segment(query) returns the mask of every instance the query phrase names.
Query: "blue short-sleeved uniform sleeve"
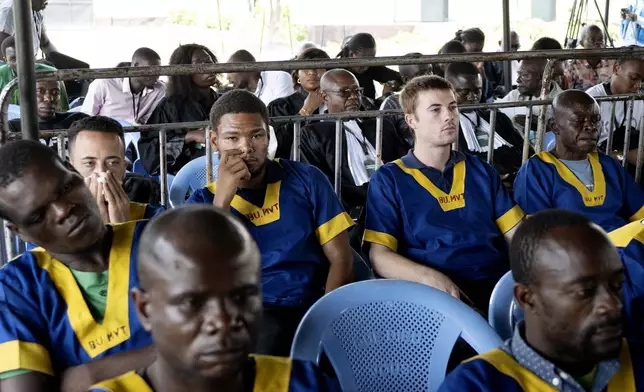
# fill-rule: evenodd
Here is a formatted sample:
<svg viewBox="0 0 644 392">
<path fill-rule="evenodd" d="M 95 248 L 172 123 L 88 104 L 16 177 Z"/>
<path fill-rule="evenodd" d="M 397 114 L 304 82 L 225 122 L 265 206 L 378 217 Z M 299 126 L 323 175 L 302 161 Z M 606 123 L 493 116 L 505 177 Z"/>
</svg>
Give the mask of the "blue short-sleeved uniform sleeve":
<svg viewBox="0 0 644 392">
<path fill-rule="evenodd" d="M 308 170 L 309 187 L 314 219 L 316 228 L 315 232 L 320 244 L 323 245 L 331 240 L 354 225 L 353 221 L 345 211 L 340 201 L 334 191 L 327 177 L 316 167 L 307 165 L 305 170 Z"/>
<path fill-rule="evenodd" d="M 514 182 L 514 199 L 526 214 L 530 215 L 545 209 L 549 209 L 553 207 L 552 203 L 548 195 L 548 191 L 554 184 L 548 184 L 544 176 L 543 170 L 539 170 L 540 160 L 538 157 L 533 157 L 524 164 L 519 171 Z"/>
<path fill-rule="evenodd" d="M 494 200 L 494 217 L 497 226 L 502 234 L 505 234 L 518 225 L 525 216 L 525 215 L 521 207 L 516 204 L 503 184 L 498 172 L 490 165 L 483 162 L 490 179 L 491 190 Z"/>
<path fill-rule="evenodd" d="M 33 301 L 35 297 L 29 288 L 34 284 L 25 280 L 21 275 L 16 273 L 18 263 L 34 262 L 32 254 L 25 253 L 0 271 L 0 373 L 21 369 L 34 371 L 50 375 L 54 375 L 50 354 L 48 350 L 49 344 L 48 339 L 49 333 L 47 329 L 48 323 L 40 316 L 41 312 L 37 304 Z"/>
<path fill-rule="evenodd" d="M 306 361 L 294 360 L 293 359 L 289 385 L 289 392 L 321 391 L 330 392 L 340 392 L 341 390 L 340 386 L 336 378 L 322 372 L 314 363 Z"/>
<path fill-rule="evenodd" d="M 616 162 L 613 163 L 618 166 L 617 170 L 622 173 L 622 181 L 624 189 L 623 193 L 624 201 L 624 211 L 623 216 L 631 222 L 644 219 L 644 192 L 639 184 L 637 184 L 632 176 L 622 167 Z"/>
<path fill-rule="evenodd" d="M 366 222 L 364 238 L 364 242 L 373 243 L 385 246 L 396 252 L 398 248 L 398 239 L 402 237 L 402 232 L 399 205 L 397 201 L 395 180 L 391 170 L 398 170 L 389 164 L 381 168 L 372 176 L 368 191 L 366 207 Z"/>
<path fill-rule="evenodd" d="M 166 210 L 164 206 L 153 204 L 149 204 L 146 206 L 145 215 L 144 219 L 152 219 L 157 216 L 161 214 Z"/>
<path fill-rule="evenodd" d="M 449 374 L 439 388 L 439 392 L 494 392 L 498 391 L 511 392 L 518 392 L 523 390 L 519 384 L 513 378 L 499 372 L 492 364 L 480 359 L 476 359 L 460 365 Z"/>
<path fill-rule="evenodd" d="M 186 202 L 186 204 L 212 204 L 214 199 L 214 195 L 206 188 L 202 188 L 193 192 L 189 198 Z"/>
</svg>

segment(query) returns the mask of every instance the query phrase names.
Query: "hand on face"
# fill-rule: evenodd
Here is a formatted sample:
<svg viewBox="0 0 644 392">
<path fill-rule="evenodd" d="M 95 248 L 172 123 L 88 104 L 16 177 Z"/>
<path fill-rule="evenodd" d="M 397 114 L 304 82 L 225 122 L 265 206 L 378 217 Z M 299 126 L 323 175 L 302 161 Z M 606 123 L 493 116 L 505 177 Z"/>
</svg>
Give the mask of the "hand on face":
<svg viewBox="0 0 644 392">
<path fill-rule="evenodd" d="M 217 186 L 216 194 L 213 203 L 216 207 L 224 208 L 228 208 L 233 198 L 241 184 L 251 179 L 251 174 L 247 165 L 244 161 L 245 153 L 238 149 L 232 149 L 223 151 L 218 169 Z"/>
<path fill-rule="evenodd" d="M 97 201 L 102 218 L 105 223 L 121 223 L 129 221 L 129 199 L 123 188 L 112 172 L 108 172 L 104 173 L 94 173 L 89 177 L 85 179 L 90 191 Z"/>
</svg>

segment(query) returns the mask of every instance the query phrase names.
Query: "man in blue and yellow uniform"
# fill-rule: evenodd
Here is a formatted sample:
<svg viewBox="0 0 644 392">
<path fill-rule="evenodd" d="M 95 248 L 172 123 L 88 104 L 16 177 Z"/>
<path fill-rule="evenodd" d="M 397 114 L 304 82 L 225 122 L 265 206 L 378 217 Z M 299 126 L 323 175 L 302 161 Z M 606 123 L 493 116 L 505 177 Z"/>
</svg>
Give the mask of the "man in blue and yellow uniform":
<svg viewBox="0 0 644 392">
<path fill-rule="evenodd" d="M 243 90 L 233 90 L 219 98 L 210 112 L 211 144 L 221 155 L 217 181 L 206 188 L 197 191 L 189 198 L 189 203 L 206 203 L 231 211 L 243 221 L 257 242 L 262 255 L 263 327 L 259 337 L 257 353 L 288 356 L 292 339 L 301 319 L 310 306 L 326 292 L 331 291 L 352 281 L 352 256 L 347 230 L 354 224 L 339 201 L 326 177 L 315 166 L 284 160 L 268 160 L 268 113 L 264 104 L 252 94 Z"/>
<path fill-rule="evenodd" d="M 401 159 L 382 166 L 373 176 L 368 190 L 365 242 L 369 247 L 370 258 L 377 273 L 385 278 L 402 279 L 422 283 L 444 291 L 485 312 L 494 285 L 509 268 L 506 239 L 511 236 L 524 215 L 520 208 L 515 205 L 502 183 L 500 176 L 490 165 L 476 157 L 451 150 L 451 145 L 458 139 L 459 115 L 455 93 L 450 83 L 438 76 L 422 76 L 410 81 L 401 94 L 400 98 L 407 122 L 414 131 L 416 139 L 416 147 Z"/>
<path fill-rule="evenodd" d="M 542 152 L 528 160 L 520 170 L 514 184 L 514 199 L 528 215 L 544 209 L 557 208 L 576 211 L 584 215 L 608 232 L 615 230 L 630 222 L 644 218 L 644 193 L 634 180 L 620 164 L 612 158 L 596 151 L 600 130 L 601 118 L 599 108 L 595 100 L 583 91 L 570 90 L 560 94 L 553 102 L 553 118 L 550 124 L 556 136 L 556 148 L 550 152 Z"/>
<path fill-rule="evenodd" d="M 261 253 L 244 223 L 229 213 L 209 205 L 193 205 L 171 210 L 150 223 L 143 234 L 139 251 L 139 263 L 140 286 L 133 294 L 139 316 L 146 329 L 152 334 L 158 354 L 156 360 L 149 366 L 94 386 L 92 392 L 234 391 L 275 392 L 340 391 L 337 382 L 324 374 L 312 363 L 285 358 L 256 355 L 250 356 L 257 333 L 262 328 L 261 321 L 262 295 L 260 285 Z"/>
<path fill-rule="evenodd" d="M 72 164 L 85 179 L 86 183 L 96 200 L 105 223 L 119 223 L 143 219 L 150 219 L 165 210 L 159 205 L 131 201 L 131 199 L 146 201 L 151 199 L 150 195 L 145 195 L 136 193 L 129 195 L 124 188 L 127 164 L 125 156 L 125 146 L 123 129 L 119 123 L 111 118 L 100 116 L 92 116 L 74 122 L 68 132 L 69 157 Z M 133 185 L 134 182 L 150 182 L 145 178 L 135 177 L 126 182 L 133 191 L 143 189 L 150 189 L 150 186 L 141 186 Z"/>
<path fill-rule="evenodd" d="M 473 358 L 460 365 L 447 377 L 439 392 L 482 391 L 551 391 L 584 392 L 588 391 L 629 392 L 644 388 L 644 377 L 641 346 L 628 343 L 623 337 L 622 310 L 622 286 L 624 282 L 624 269 L 617 251 L 601 228 L 582 215 L 565 210 L 550 210 L 537 213 L 520 226 L 511 244 L 510 253 L 512 272 L 515 280 L 514 297 L 525 313 L 525 320 L 516 325 L 514 336 L 501 347 Z"/>
<path fill-rule="evenodd" d="M 644 340 L 644 226 L 644 220 L 639 221 L 633 222 L 608 234 L 610 238 L 620 254 L 626 270 L 624 297 L 625 318 L 627 321 L 626 333 L 630 340 Z"/>
<path fill-rule="evenodd" d="M 57 390 L 61 381 L 63 390 L 73 390 L 145 365 L 153 359 L 152 340 L 148 333 L 143 329 L 129 300 L 130 289 L 138 284 L 135 249 L 145 221 L 109 226 L 103 225 L 97 205 L 80 175 L 61 160 L 51 148 L 34 141 L 15 141 L 0 148 L 0 217 L 8 222 L 9 228 L 24 240 L 40 247 L 18 257 L 0 270 L 0 390 L 32 392 Z"/>
</svg>

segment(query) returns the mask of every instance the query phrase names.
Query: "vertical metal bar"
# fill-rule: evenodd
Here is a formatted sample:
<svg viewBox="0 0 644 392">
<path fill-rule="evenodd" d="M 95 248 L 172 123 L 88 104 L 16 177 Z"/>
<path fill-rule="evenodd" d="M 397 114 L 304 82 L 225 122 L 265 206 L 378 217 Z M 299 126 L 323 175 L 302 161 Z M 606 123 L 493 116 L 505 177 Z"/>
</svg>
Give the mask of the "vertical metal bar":
<svg viewBox="0 0 644 392">
<path fill-rule="evenodd" d="M 9 229 L 7 225 L 8 221 L 3 221 L 4 242 L 5 248 L 5 254 L 7 262 L 11 261 L 16 255 L 15 248 L 15 243 L 13 233 Z"/>
<path fill-rule="evenodd" d="M 168 206 L 168 198 L 167 175 L 167 152 L 166 133 L 165 129 L 159 131 L 160 158 L 160 176 L 161 198 L 161 204 L 166 207 Z"/>
<path fill-rule="evenodd" d="M 383 119 L 384 121 L 383 115 L 379 115 L 376 119 L 376 136 L 375 140 L 376 160 L 375 165 L 376 163 L 376 169 L 382 165 L 382 148 L 383 126 Z"/>
<path fill-rule="evenodd" d="M 18 79 L 13 79 L 4 87 L 0 93 L 0 114 L 1 118 L 0 137 L 0 146 L 4 145 L 7 141 L 7 136 L 10 130 L 9 127 L 9 119 L 8 117 L 9 105 L 14 92 L 18 86 Z"/>
<path fill-rule="evenodd" d="M 496 121 L 498 109 L 494 109 L 491 111 L 490 122 L 489 134 L 488 147 L 488 152 L 487 159 L 488 163 L 492 164 L 494 156 L 495 135 Z"/>
<path fill-rule="evenodd" d="M 210 141 L 210 126 L 206 126 L 204 130 L 205 134 L 205 143 L 206 165 L 206 187 L 213 182 L 212 151 L 212 145 Z"/>
<path fill-rule="evenodd" d="M 510 52 L 511 48 L 511 41 L 510 18 L 510 0 L 502 0 L 503 14 L 503 52 Z M 511 77 L 511 65 L 512 61 L 504 61 L 503 64 L 504 83 L 505 89 L 506 94 L 510 92 L 512 84 Z"/>
<path fill-rule="evenodd" d="M 639 125 L 639 136 L 637 156 L 635 176 L 636 182 L 641 183 L 642 168 L 644 165 L 644 119 L 641 119 Z"/>
<path fill-rule="evenodd" d="M 622 167 L 626 167 L 628 163 L 628 153 L 630 149 L 630 144 L 631 126 L 633 118 L 634 97 L 628 101 L 628 107 L 627 111 L 628 113 L 626 126 L 625 130 L 623 152 L 623 156 L 624 158 L 622 162 Z"/>
<path fill-rule="evenodd" d="M 37 111 L 36 86 L 35 57 L 33 46 L 32 26 L 33 18 L 32 2 L 23 0 L 13 0 L 13 8 L 15 32 L 19 86 L 21 115 L 22 138 L 28 140 L 38 140 L 39 125 Z"/>
<path fill-rule="evenodd" d="M 614 132 L 615 128 L 616 116 L 616 106 L 617 102 L 612 102 L 611 115 L 611 117 L 608 131 L 606 149 L 606 154 L 610 155 L 612 151 L 613 139 Z M 625 116 L 626 114 L 627 113 L 622 114 Z"/>
<path fill-rule="evenodd" d="M 335 141 L 334 182 L 334 188 L 335 192 L 340 199 L 341 195 L 341 174 L 342 152 L 343 123 L 342 119 L 338 119 L 336 122 L 335 137 Z"/>
<path fill-rule="evenodd" d="M 602 23 L 604 28 L 604 33 L 605 45 L 608 46 L 608 40 L 610 39 L 609 32 L 608 32 L 606 24 L 607 24 L 609 20 L 610 4 L 610 0 L 606 0 L 605 5 L 605 10 L 604 15 L 602 19 Z M 599 12 L 599 8 L 598 6 L 598 10 Z"/>
<path fill-rule="evenodd" d="M 524 138 L 522 156 L 522 163 L 525 163 L 529 159 L 530 147 L 530 142 L 529 138 L 531 129 L 531 121 L 533 109 L 533 106 L 529 105 L 527 109 L 525 124 L 524 131 Z"/>
<path fill-rule="evenodd" d="M 296 161 L 300 161 L 300 154 L 301 132 L 301 124 L 299 121 L 295 121 L 293 125 L 293 142 L 291 154 L 291 160 Z"/>
<path fill-rule="evenodd" d="M 546 124 L 546 118 L 548 107 L 547 105 L 542 105 L 539 117 L 537 131 L 535 139 L 535 152 L 540 153 L 542 150 Z M 556 61 L 552 59 L 548 59 L 544 69 L 542 84 L 541 95 L 540 99 L 544 100 L 548 99 L 552 80 L 552 74 Z"/>
<path fill-rule="evenodd" d="M 65 143 L 65 137 L 64 135 L 60 135 L 58 136 L 57 137 L 57 150 L 60 157 L 65 162 L 67 158 L 66 154 Z"/>
</svg>

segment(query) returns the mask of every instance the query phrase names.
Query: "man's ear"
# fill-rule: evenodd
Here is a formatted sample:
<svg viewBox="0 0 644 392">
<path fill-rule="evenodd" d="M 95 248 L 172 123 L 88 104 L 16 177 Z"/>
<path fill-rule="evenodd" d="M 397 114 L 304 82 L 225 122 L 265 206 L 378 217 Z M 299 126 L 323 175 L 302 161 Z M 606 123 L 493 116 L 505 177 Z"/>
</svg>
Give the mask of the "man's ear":
<svg viewBox="0 0 644 392">
<path fill-rule="evenodd" d="M 144 329 L 149 332 L 151 329 L 149 320 L 151 312 L 151 305 L 149 301 L 149 297 L 148 293 L 143 290 L 139 288 L 133 288 L 131 292 L 132 297 L 139 320 Z"/>
<path fill-rule="evenodd" d="M 213 151 L 217 152 L 219 151 L 217 143 L 218 141 L 217 137 L 217 133 L 216 131 L 211 129 L 209 132 L 209 137 L 211 145 L 212 145 Z"/>
<path fill-rule="evenodd" d="M 536 313 L 536 299 L 534 294 L 530 288 L 526 285 L 519 283 L 515 283 L 513 291 L 514 293 L 514 297 L 518 304 L 525 312 Z"/>
<path fill-rule="evenodd" d="M 27 243 L 36 244 L 36 242 L 29 236 L 22 232 L 20 228 L 13 223 L 7 221 L 7 227 L 12 233 L 20 238 L 23 242 Z"/>
<path fill-rule="evenodd" d="M 560 134 L 558 132 L 558 130 L 556 124 L 556 123 L 552 117 L 547 120 L 547 128 L 551 131 L 556 135 Z"/>
<path fill-rule="evenodd" d="M 329 96 L 327 92 L 323 91 L 321 93 L 321 97 L 322 97 L 324 102 L 328 105 L 329 101 Z"/>
<path fill-rule="evenodd" d="M 405 121 L 410 128 L 415 131 L 415 125 L 414 127 L 415 121 L 415 116 L 412 114 L 405 114 L 404 117 Z"/>
</svg>

